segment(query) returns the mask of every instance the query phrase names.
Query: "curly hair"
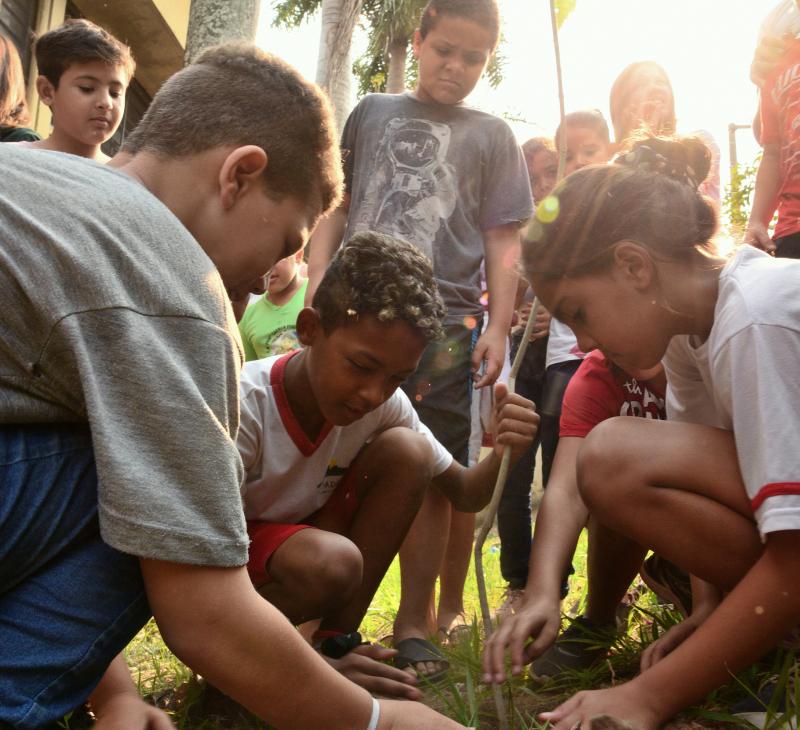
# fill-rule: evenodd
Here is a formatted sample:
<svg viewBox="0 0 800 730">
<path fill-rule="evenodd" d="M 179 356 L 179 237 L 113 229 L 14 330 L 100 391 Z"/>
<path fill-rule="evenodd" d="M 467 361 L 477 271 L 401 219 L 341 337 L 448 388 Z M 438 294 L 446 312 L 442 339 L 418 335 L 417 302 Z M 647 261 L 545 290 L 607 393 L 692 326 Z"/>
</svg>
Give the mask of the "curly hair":
<svg viewBox="0 0 800 730">
<path fill-rule="evenodd" d="M 267 153 L 269 161 L 263 175 L 266 188 L 275 196 L 291 195 L 303 202 L 319 199 L 323 212 L 337 205 L 341 197 L 343 174 L 331 105 L 324 93 L 281 59 L 246 43 L 231 43 L 207 49 L 191 64 L 169 78 L 158 91 L 141 121 L 125 141 L 123 151 L 133 154 L 144 151 L 165 159 L 175 159 L 201 153 L 219 146 L 257 145 Z"/>
<path fill-rule="evenodd" d="M 325 334 L 355 321 L 359 316 L 370 315 L 382 322 L 405 321 L 419 332 L 428 341 L 441 339 L 443 335 L 441 321 L 445 313 L 445 306 L 438 291 L 430 262 L 415 246 L 381 233 L 367 231 L 353 236 L 338 252 L 331 262 L 313 298 L 312 307 L 318 311 Z"/>
<path fill-rule="evenodd" d="M 57 88 L 62 75 L 72 64 L 99 61 L 109 65 L 120 67 L 130 81 L 135 71 L 135 63 L 129 47 L 99 26 L 85 19 L 69 19 L 62 25 L 39 36 L 35 42 L 35 53 L 39 74 L 43 75 Z"/>
</svg>

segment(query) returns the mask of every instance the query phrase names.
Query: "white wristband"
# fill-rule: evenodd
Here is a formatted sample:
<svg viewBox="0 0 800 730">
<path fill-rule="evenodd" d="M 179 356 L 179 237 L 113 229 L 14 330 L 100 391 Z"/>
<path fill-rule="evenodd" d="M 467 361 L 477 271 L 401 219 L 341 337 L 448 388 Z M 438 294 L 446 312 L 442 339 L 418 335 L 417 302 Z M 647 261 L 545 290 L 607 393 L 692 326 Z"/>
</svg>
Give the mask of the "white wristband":
<svg viewBox="0 0 800 730">
<path fill-rule="evenodd" d="M 373 697 L 372 700 L 372 711 L 369 723 L 366 730 L 377 730 L 381 710 L 380 705 L 377 699 Z"/>
</svg>

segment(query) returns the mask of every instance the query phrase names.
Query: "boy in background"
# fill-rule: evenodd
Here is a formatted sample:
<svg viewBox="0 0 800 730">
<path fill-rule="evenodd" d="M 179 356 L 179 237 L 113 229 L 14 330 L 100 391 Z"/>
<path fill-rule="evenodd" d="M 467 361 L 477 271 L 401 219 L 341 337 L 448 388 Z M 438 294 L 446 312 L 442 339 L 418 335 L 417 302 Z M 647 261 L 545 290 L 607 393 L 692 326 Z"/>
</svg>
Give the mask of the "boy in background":
<svg viewBox="0 0 800 730">
<path fill-rule="evenodd" d="M 303 246 L 318 217 L 339 199 L 341 180 L 330 106 L 320 91 L 279 60 L 245 44 L 211 48 L 162 86 L 113 168 L 70 156 L 0 145 L 0 229 L 0 303 L 5 314 L 0 374 L 0 724 L 34 729 L 58 720 L 92 693 L 111 662 L 153 613 L 167 645 L 188 665 L 250 710 L 280 727 L 366 728 L 380 720 L 392 727 L 459 727 L 416 703 L 379 702 L 327 666 L 278 612 L 256 593 L 246 573 L 248 540 L 239 492 L 242 469 L 235 443 L 241 346 L 228 298 L 238 298 L 279 260 Z"/>
<path fill-rule="evenodd" d="M 760 139 L 763 149 L 763 155 L 757 172 L 753 202 L 744 241 L 780 257 L 800 258 L 800 132 L 800 40 L 797 36 L 800 31 L 797 8 L 785 1 L 785 11 L 774 19 L 770 34 L 777 36 L 791 34 L 791 40 L 786 41 L 783 56 L 761 84 L 759 116 L 760 126 Z M 768 228 L 777 209 L 778 217 L 772 238 Z"/>
<path fill-rule="evenodd" d="M 460 510 L 476 512 L 488 503 L 499 469 L 503 447 L 510 444 L 514 461 L 534 439 L 538 419 L 530 401 L 497 384 L 494 420 L 497 425 L 495 453 L 469 469 L 458 464 L 419 419 L 400 385 L 413 373 L 428 342 L 441 337 L 444 309 L 427 259 L 412 245 L 372 231 L 355 235 L 334 258 L 314 296 L 313 307 L 302 310 L 296 324 L 303 350 L 247 364 L 241 380 L 241 425 L 237 442 L 246 472 L 242 490 L 251 541 L 249 571 L 258 591 L 295 623 L 322 618 L 314 643 L 356 632 L 389 565 L 394 558 L 431 484 Z M 426 641 L 410 638 L 395 642 L 396 652 L 377 647 L 364 647 L 339 659 L 338 668 L 370 691 L 414 699 L 420 696 L 409 673 L 401 670 L 426 653 Z M 375 661 L 393 656 L 396 669 Z"/>
<path fill-rule="evenodd" d="M 296 327 L 297 316 L 303 307 L 307 284 L 307 280 L 301 273 L 303 254 L 302 250 L 280 261 L 270 270 L 267 279 L 267 290 L 265 294 L 246 308 L 239 322 L 239 327 L 243 342 L 246 360 L 248 361 L 290 352 L 298 347 L 298 341 Z"/>
<path fill-rule="evenodd" d="M 109 159 L 99 148 L 115 134 L 124 114 L 126 89 L 134 74 L 135 64 L 128 47 L 102 28 L 84 19 L 70 19 L 59 27 L 43 34 L 36 41 L 35 52 L 39 75 L 36 81 L 37 91 L 42 102 L 51 109 L 53 130 L 46 140 L 21 143 L 34 148 L 59 151 L 105 162 Z"/>
<path fill-rule="evenodd" d="M 343 205 L 327 217 L 315 235 L 309 253 L 309 299 L 335 249 L 356 232 L 378 230 L 414 244 L 432 261 L 434 274 L 447 309 L 444 340 L 428 347 L 416 372 L 403 387 L 422 420 L 460 464 L 468 464 L 471 388 L 492 385 L 501 371 L 514 302 L 520 226 L 533 212 L 525 160 L 506 122 L 462 103 L 478 82 L 496 46 L 499 35 L 499 11 L 495 0 L 431 0 L 424 10 L 412 44 L 420 68 L 416 90 L 401 94 L 369 94 L 352 111 L 343 132 L 346 197 Z M 393 631 L 395 644 L 409 638 L 424 640 L 439 629 L 446 634 L 463 610 L 462 595 L 474 529 L 474 516 L 459 514 L 438 490 L 430 489 L 400 554 L 402 573 L 401 601 Z M 439 656 L 434 663 L 421 658 L 415 665 L 422 674 L 437 673 L 445 663 L 436 648 L 427 641 L 422 657 Z M 482 335 L 480 268 L 484 260 L 488 285 L 488 324 Z M 436 578 L 441 572 L 443 585 L 437 618 L 429 616 Z M 445 551 L 456 559 L 443 561 Z"/>
</svg>

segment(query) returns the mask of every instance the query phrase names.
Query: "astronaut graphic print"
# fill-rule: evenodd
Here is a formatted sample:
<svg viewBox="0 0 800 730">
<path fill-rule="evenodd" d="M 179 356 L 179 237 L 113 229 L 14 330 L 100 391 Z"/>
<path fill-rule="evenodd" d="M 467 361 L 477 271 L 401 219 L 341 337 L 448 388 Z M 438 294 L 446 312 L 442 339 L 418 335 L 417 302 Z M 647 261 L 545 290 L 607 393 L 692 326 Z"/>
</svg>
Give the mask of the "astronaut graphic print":
<svg viewBox="0 0 800 730">
<path fill-rule="evenodd" d="M 454 170 L 447 160 L 447 154 L 451 141 L 451 130 L 448 125 L 422 119 L 392 118 L 388 123 L 378 146 L 374 163 L 374 172 L 366 186 L 362 205 L 358 213 L 357 227 L 371 227 L 412 243 L 433 260 L 433 243 L 440 227 L 452 214 L 456 206 L 457 188 Z"/>
</svg>

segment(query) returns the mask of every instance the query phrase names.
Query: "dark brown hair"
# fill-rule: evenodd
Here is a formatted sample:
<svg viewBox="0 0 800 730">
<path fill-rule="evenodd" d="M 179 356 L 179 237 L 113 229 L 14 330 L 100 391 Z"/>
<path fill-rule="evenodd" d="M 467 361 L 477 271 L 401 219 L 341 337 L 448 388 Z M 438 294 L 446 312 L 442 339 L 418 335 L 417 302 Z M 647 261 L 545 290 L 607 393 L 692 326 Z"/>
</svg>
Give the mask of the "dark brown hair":
<svg viewBox="0 0 800 730">
<path fill-rule="evenodd" d="M 371 315 L 382 322 L 405 321 L 428 341 L 442 338 L 443 332 L 441 322 L 446 310 L 438 290 L 429 259 L 411 244 L 384 234 L 368 231 L 354 235 L 337 253 L 331 262 L 313 298 L 312 306 L 318 311 L 325 334 L 356 321 L 359 316 Z"/>
<path fill-rule="evenodd" d="M 697 186 L 707 175 L 710 164 L 710 151 L 698 137 L 675 138 L 649 137 L 636 142 L 631 151 L 610 165 L 592 165 L 576 171 L 563 180 L 551 194 L 554 204 L 537 211 L 537 220 L 530 226 L 523 249 L 523 262 L 526 274 L 554 278 L 582 275 L 602 269 L 610 264 L 614 246 L 621 241 L 634 241 L 644 246 L 659 260 L 679 261 L 713 253 L 712 237 L 717 227 L 716 211 L 712 203 L 697 192 Z"/>
<path fill-rule="evenodd" d="M 13 41 L 0 34 L 0 126 L 22 126 L 28 122 L 28 113 L 25 84 L 22 67 L 18 51 Z"/>
<path fill-rule="evenodd" d="M 101 27 L 85 19 L 69 19 L 62 25 L 39 36 L 35 43 L 35 53 L 39 74 L 44 76 L 57 88 L 63 73 L 73 64 L 97 61 L 122 68 L 129 82 L 135 72 L 135 63 L 128 46 L 121 42 Z"/>
<path fill-rule="evenodd" d="M 632 94 L 643 72 L 650 72 L 662 77 L 670 91 L 670 105 L 668 109 L 669 119 L 664 129 L 644 130 L 656 135 L 671 135 L 675 133 L 675 108 L 674 95 L 669 77 L 664 69 L 658 64 L 652 61 L 640 61 L 628 65 L 619 75 L 613 83 L 610 93 L 609 103 L 610 115 L 616 142 L 621 144 L 637 129 L 637 125 L 629 129 L 626 122 L 624 113 Z"/>
<path fill-rule="evenodd" d="M 424 39 L 430 30 L 434 29 L 440 17 L 444 15 L 463 18 L 472 21 L 489 32 L 492 39 L 492 49 L 496 48 L 500 34 L 500 15 L 497 0 L 429 0 L 422 13 L 419 28 L 420 36 Z"/>
<path fill-rule="evenodd" d="M 340 201 L 343 175 L 331 106 L 323 92 L 282 60 L 249 44 L 233 43 L 207 49 L 193 63 L 175 74 L 162 85 L 139 124 L 127 138 L 122 150 L 132 154 L 144 151 L 166 159 L 190 156 L 216 147 L 254 145 L 261 147 L 269 155 L 264 180 L 268 191 L 278 197 L 289 193 L 303 203 L 319 200 L 324 211 Z"/>
</svg>

